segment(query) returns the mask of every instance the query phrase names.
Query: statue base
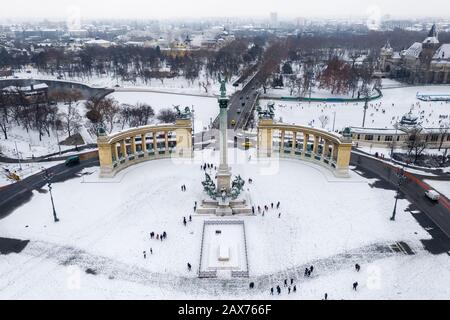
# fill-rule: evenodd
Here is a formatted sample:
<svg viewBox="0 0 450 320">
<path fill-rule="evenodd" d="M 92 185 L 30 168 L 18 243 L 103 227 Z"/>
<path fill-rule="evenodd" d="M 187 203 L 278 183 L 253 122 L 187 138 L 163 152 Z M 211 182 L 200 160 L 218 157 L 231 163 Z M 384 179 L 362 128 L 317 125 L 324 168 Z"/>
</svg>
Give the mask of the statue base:
<svg viewBox="0 0 450 320">
<path fill-rule="evenodd" d="M 245 199 L 228 200 L 224 201 L 221 199 L 217 200 L 203 200 L 198 209 L 197 207 L 197 213 L 201 215 L 205 214 L 214 215 L 219 217 L 239 215 L 253 215 L 251 207 Z"/>
</svg>

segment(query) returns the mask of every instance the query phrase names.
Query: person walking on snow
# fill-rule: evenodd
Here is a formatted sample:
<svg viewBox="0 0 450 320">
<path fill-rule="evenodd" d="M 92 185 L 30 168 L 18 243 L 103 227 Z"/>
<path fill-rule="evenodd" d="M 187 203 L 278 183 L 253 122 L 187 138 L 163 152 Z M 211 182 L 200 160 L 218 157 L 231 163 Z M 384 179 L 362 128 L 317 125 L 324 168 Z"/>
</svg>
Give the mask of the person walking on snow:
<svg viewBox="0 0 450 320">
<path fill-rule="evenodd" d="M 357 283 L 359 282 L 355 282 L 354 284 L 353 282 L 353 290 L 356 291 L 357 291 L 357 288 L 359 284 Z"/>
<path fill-rule="evenodd" d="M 146 251 L 143 251 L 143 256 L 145 260 L 147 256 L 146 254 Z"/>
<path fill-rule="evenodd" d="M 361 268 L 359 264 L 357 264 L 355 265 L 355 269 L 358 273 L 359 272 Z"/>
<path fill-rule="evenodd" d="M 189 263 L 187 263 L 188 271 L 190 272 L 192 268 L 191 264 Z"/>
</svg>

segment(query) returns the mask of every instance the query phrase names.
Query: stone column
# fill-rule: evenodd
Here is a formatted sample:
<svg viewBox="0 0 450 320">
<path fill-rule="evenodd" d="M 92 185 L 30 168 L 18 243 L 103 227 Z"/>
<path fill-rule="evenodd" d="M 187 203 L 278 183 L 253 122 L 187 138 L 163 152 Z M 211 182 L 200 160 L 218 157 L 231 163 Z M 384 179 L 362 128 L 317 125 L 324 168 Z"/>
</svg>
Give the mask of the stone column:
<svg viewBox="0 0 450 320">
<path fill-rule="evenodd" d="M 306 153 L 308 149 L 307 150 L 309 139 L 309 134 L 307 134 L 303 133 L 303 152 L 302 156 L 305 156 Z"/>
<path fill-rule="evenodd" d="M 192 149 L 192 121 L 188 119 L 179 119 L 175 122 L 179 128 L 177 128 L 175 133 L 176 135 L 176 144 L 177 156 L 187 158 L 192 157 L 193 154 Z"/>
<path fill-rule="evenodd" d="M 273 120 L 271 119 L 259 119 L 258 126 L 258 156 L 269 157 L 271 157 L 272 153 L 273 143 L 273 138 L 272 129 L 269 127 L 264 127 L 273 125 Z"/>
<path fill-rule="evenodd" d="M 118 162 L 119 160 L 118 150 L 117 147 L 117 143 L 113 143 L 111 147 L 112 149 L 112 153 L 114 156 L 115 161 Z"/>
<path fill-rule="evenodd" d="M 159 151 L 157 149 L 157 132 L 153 132 L 153 149 L 155 156 L 159 154 Z"/>
<path fill-rule="evenodd" d="M 164 132 L 165 142 L 165 153 L 168 154 L 169 154 L 169 147 L 168 132 L 166 131 Z"/>
<path fill-rule="evenodd" d="M 145 133 L 141 135 L 141 149 L 145 156 L 147 152 L 146 133 L 145 135 Z"/>
<path fill-rule="evenodd" d="M 281 130 L 281 138 L 280 151 L 279 149 L 280 154 L 284 154 L 285 144 L 285 130 Z"/>
<path fill-rule="evenodd" d="M 318 151 L 319 140 L 319 136 L 314 135 L 314 141 L 313 150 L 314 156 L 317 155 Z"/>
<path fill-rule="evenodd" d="M 294 154 L 295 156 L 295 152 L 297 145 L 297 132 L 294 131 L 293 134 L 292 146 L 291 150 L 291 154 Z"/>
<path fill-rule="evenodd" d="M 220 111 L 219 116 L 219 125 L 220 133 L 219 131 L 220 151 L 220 162 L 219 169 L 217 175 L 217 187 L 218 191 L 225 190 L 229 192 L 231 188 L 231 173 L 230 169 L 228 165 L 228 141 L 227 132 L 228 126 L 227 111 L 228 107 L 229 99 L 226 95 L 225 88 L 221 88 L 221 95 L 218 100 L 219 104 Z"/>
<path fill-rule="evenodd" d="M 328 157 L 329 151 L 329 144 L 328 140 L 324 140 L 324 143 L 322 157 L 322 162 L 325 157 Z"/>
<path fill-rule="evenodd" d="M 100 177 L 104 176 L 104 177 L 113 175 L 112 174 L 113 168 L 112 153 L 112 149 L 107 136 L 99 136 L 97 140 L 100 166 Z"/>
<path fill-rule="evenodd" d="M 348 173 L 349 167 L 352 144 L 350 143 L 343 143 L 338 146 L 336 168 L 336 175 L 339 176 L 345 177 L 349 176 L 349 171 Z"/>
<path fill-rule="evenodd" d="M 129 160 L 127 158 L 127 152 L 125 140 L 121 140 L 120 143 L 121 152 L 122 156 L 125 160 Z"/>
<path fill-rule="evenodd" d="M 337 161 L 338 151 L 338 144 L 334 143 L 333 144 L 333 156 L 332 154 L 333 161 Z"/>
<path fill-rule="evenodd" d="M 137 151 L 136 150 L 136 139 L 134 135 L 132 138 L 131 136 L 131 154 L 134 155 L 135 155 Z"/>
</svg>

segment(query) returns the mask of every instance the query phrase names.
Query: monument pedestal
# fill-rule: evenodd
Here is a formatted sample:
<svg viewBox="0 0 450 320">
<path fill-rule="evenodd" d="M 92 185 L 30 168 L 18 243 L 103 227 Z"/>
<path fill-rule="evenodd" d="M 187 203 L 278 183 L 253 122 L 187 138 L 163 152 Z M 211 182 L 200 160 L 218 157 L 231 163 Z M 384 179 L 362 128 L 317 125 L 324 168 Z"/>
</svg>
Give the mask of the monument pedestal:
<svg viewBox="0 0 450 320">
<path fill-rule="evenodd" d="M 252 215 L 253 213 L 251 208 L 248 203 L 246 199 L 240 199 L 223 201 L 222 198 L 218 200 L 203 200 L 198 209 L 197 210 L 197 214 L 207 214 L 219 216 L 247 215 Z"/>
<path fill-rule="evenodd" d="M 231 177 L 232 175 L 230 169 L 227 167 L 219 167 L 219 169 L 217 175 L 217 189 L 220 193 L 222 190 L 226 190 L 228 192 L 229 192 L 231 188 Z"/>
</svg>

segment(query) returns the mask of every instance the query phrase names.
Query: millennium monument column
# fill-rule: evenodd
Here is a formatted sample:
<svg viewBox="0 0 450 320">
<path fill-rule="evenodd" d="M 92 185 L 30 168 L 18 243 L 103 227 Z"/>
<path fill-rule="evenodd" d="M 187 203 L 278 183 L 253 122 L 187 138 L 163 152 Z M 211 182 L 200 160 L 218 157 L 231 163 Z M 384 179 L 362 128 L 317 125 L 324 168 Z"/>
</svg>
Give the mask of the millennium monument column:
<svg viewBox="0 0 450 320">
<path fill-rule="evenodd" d="M 227 115 L 229 100 L 228 96 L 226 94 L 226 81 L 221 79 L 221 86 L 220 88 L 221 94 L 218 100 L 220 109 L 219 120 L 220 120 L 219 125 L 220 147 L 220 163 L 217 175 L 217 191 L 221 193 L 224 191 L 229 192 L 231 188 L 231 173 L 230 169 L 228 165 L 228 138 L 227 133 L 228 119 Z"/>
</svg>

